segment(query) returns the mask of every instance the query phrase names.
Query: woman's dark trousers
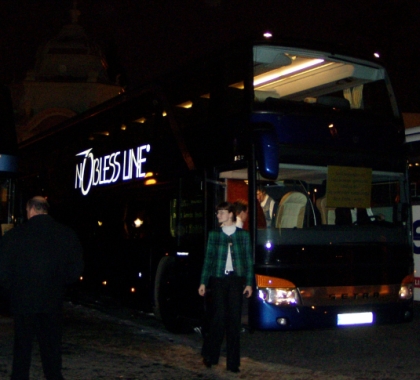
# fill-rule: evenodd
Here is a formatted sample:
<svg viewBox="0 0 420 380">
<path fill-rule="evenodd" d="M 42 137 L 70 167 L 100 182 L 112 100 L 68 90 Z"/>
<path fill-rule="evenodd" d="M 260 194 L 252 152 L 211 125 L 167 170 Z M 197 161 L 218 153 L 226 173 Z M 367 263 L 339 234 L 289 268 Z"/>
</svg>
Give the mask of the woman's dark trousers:
<svg viewBox="0 0 420 380">
<path fill-rule="evenodd" d="M 204 359 L 212 364 L 217 364 L 219 360 L 220 352 L 224 336 L 226 332 L 227 365 L 227 369 L 238 369 L 240 362 L 240 338 L 243 291 L 244 278 L 233 275 L 227 275 L 221 278 L 212 277 L 210 280 L 211 298 L 210 313 L 211 313 L 209 330 L 205 337 L 202 352 Z"/>
</svg>

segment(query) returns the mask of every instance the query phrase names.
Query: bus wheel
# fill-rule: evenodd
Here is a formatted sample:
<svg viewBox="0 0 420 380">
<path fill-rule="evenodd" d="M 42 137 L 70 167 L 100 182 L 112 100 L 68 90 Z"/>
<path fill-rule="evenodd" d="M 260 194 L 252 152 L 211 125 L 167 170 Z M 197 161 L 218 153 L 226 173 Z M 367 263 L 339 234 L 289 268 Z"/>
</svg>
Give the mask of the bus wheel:
<svg viewBox="0 0 420 380">
<path fill-rule="evenodd" d="M 162 320 L 163 323 L 168 331 L 175 333 L 185 333 L 191 331 L 191 327 L 187 325 L 186 320 L 181 318 L 179 310 L 179 300 L 177 296 L 178 290 L 176 281 L 175 262 L 175 258 L 169 256 L 165 256 L 160 261 L 157 270 L 155 280 L 154 303 L 155 303 L 154 310 L 155 318 Z"/>
</svg>

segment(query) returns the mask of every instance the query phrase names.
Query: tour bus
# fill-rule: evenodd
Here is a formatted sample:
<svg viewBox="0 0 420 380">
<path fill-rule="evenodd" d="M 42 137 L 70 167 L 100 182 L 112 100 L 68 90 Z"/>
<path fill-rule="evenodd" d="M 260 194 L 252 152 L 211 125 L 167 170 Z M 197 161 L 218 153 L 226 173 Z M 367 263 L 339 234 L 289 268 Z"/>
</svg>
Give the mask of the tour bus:
<svg viewBox="0 0 420 380">
<path fill-rule="evenodd" d="M 420 126 L 406 129 L 406 149 L 409 168 L 409 177 L 412 212 L 413 256 L 414 258 L 414 301 L 420 301 L 420 222 L 420 145 Z"/>
<path fill-rule="evenodd" d="M 386 70 L 377 62 L 323 49 L 275 43 L 272 38 L 260 42 L 237 44 L 215 52 L 139 88 L 132 89 L 53 128 L 20 143 L 22 186 L 28 194 L 48 195 L 55 217 L 77 229 L 84 245 L 86 270 L 81 281 L 81 287 L 155 313 L 171 331 L 180 331 L 201 319 L 212 294 L 205 300 L 197 294 L 208 231 L 218 227 L 214 207 L 221 201 L 245 201 L 248 205 L 248 218 L 243 226 L 251 235 L 255 274 L 255 289 L 248 305 L 248 324 L 250 329 L 279 330 L 410 321 L 413 309 L 413 260 L 411 250 L 411 218 L 406 164 L 403 150 L 404 130 Z M 256 198 L 257 190 L 263 190 L 276 202 L 267 220 L 263 208 Z"/>
<path fill-rule="evenodd" d="M 17 143 L 12 103 L 9 89 L 5 86 L 0 86 L 0 238 L 15 225 L 15 185 L 17 173 Z M 0 288 L 0 311 L 8 311 L 8 299 L 3 289 Z"/>
</svg>

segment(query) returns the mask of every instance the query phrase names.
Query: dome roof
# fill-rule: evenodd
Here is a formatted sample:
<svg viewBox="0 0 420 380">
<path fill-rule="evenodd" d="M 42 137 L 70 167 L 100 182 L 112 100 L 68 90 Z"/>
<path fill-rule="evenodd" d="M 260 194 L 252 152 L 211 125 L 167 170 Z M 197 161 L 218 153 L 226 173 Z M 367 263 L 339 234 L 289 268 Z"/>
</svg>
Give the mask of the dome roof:
<svg viewBox="0 0 420 380">
<path fill-rule="evenodd" d="M 106 73 L 107 64 L 99 46 L 89 39 L 84 30 L 81 26 L 77 24 L 79 13 L 77 9 L 71 10 L 72 19 L 72 23 L 64 26 L 58 35 L 39 48 L 37 54 L 35 67 L 33 71 L 28 73 L 27 80 L 44 81 L 83 82 L 95 82 L 110 83 L 109 79 Z"/>
</svg>

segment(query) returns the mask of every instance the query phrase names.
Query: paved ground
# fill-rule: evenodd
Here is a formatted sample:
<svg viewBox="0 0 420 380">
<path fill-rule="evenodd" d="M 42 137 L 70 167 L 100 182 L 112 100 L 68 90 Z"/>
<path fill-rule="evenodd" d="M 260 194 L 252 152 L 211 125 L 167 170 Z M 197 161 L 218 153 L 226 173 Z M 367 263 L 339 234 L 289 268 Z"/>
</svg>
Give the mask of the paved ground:
<svg viewBox="0 0 420 380">
<path fill-rule="evenodd" d="M 99 311 L 66 303 L 65 328 L 63 340 L 63 374 L 67 380 L 79 380 L 122 379 L 126 380 L 143 379 L 160 379 L 164 380 L 177 379 L 229 379 L 234 378 L 251 379 L 264 378 L 265 380 L 278 379 L 281 373 L 283 379 L 351 379 L 347 377 L 331 377 L 325 374 L 292 367 L 256 362 L 246 357 L 242 358 L 241 373 L 237 374 L 228 373 L 223 364 L 207 369 L 202 364 L 200 355 L 201 339 L 198 335 L 174 335 L 152 326 L 143 327 L 134 322 L 110 316 Z M 0 379 L 9 379 L 12 357 L 13 324 L 9 317 L 1 316 L 0 321 Z M 43 379 L 42 370 L 38 352 L 35 344 L 31 374 L 32 379 Z M 221 363 L 225 363 L 225 358 L 221 357 Z"/>
<path fill-rule="evenodd" d="M 317 371 L 293 366 L 254 360 L 245 354 L 242 358 L 240 374 L 227 373 L 223 364 L 207 369 L 202 365 L 200 356 L 201 340 L 200 334 L 180 335 L 173 335 L 161 329 L 158 322 L 152 322 L 140 325 L 136 318 L 121 318 L 84 307 L 67 303 L 65 307 L 65 326 L 63 351 L 63 374 L 67 380 L 105 380 L 122 379 L 126 380 L 145 379 L 173 380 L 214 379 L 257 379 L 272 380 L 276 379 L 299 380 L 319 379 L 326 380 L 360 380 L 383 379 L 393 380 L 410 379 L 420 379 L 416 373 L 406 373 L 401 377 L 396 377 L 380 371 L 347 376 L 341 375 L 339 371 Z M 0 320 L 0 380 L 9 379 L 12 357 L 12 319 L 2 316 Z M 43 379 L 41 366 L 37 349 L 35 349 L 31 374 L 31 379 L 39 380 Z M 259 334 L 255 334 L 251 339 L 258 339 Z M 221 364 L 225 362 L 225 357 L 221 357 Z"/>
</svg>

